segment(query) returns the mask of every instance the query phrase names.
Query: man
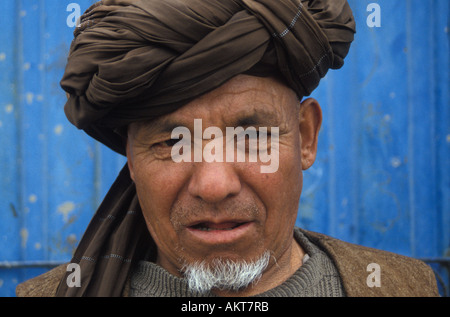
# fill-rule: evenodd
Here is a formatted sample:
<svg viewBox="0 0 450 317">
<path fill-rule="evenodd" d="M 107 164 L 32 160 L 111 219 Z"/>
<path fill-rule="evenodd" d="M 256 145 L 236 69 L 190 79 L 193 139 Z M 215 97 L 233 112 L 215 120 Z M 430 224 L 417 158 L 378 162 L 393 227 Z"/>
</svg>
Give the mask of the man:
<svg viewBox="0 0 450 317">
<path fill-rule="evenodd" d="M 315 99 L 302 99 L 313 91 L 330 68 L 340 68 L 352 42 L 355 26 L 350 8 L 345 0 L 214 1 L 104 0 L 91 7 L 83 17 L 81 26 L 76 30 L 62 84 L 69 96 L 65 109 L 70 122 L 129 159 L 91 222 L 72 259 L 80 268 L 80 283 L 75 287 L 68 282 L 67 266 L 62 266 L 19 286 L 16 293 L 21 296 L 370 296 L 437 296 L 436 283 L 431 269 L 420 261 L 347 243 L 294 227 L 302 188 L 302 170 L 308 169 L 315 160 L 318 134 L 322 119 L 320 107 Z M 367 267 L 373 263 L 382 269 L 382 281 L 370 281 Z"/>
</svg>

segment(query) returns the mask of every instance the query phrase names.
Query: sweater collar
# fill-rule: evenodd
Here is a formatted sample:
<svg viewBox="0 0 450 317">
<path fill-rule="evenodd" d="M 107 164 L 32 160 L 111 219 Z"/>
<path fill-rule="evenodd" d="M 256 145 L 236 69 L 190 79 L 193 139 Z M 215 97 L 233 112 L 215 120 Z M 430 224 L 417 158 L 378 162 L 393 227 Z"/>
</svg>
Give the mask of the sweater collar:
<svg viewBox="0 0 450 317">
<path fill-rule="evenodd" d="M 270 290 L 258 295 L 258 297 L 283 296 L 293 297 L 294 296 L 343 296 L 343 291 L 338 272 L 333 263 L 324 252 L 316 246 L 297 228 L 294 232 L 295 239 L 305 251 L 307 255 L 303 260 L 303 264 L 293 275 L 280 285 Z M 189 289 L 187 280 L 173 275 L 155 263 L 147 261 L 140 261 L 132 274 L 130 296 L 163 297 L 217 297 L 211 292 L 202 294 Z"/>
</svg>

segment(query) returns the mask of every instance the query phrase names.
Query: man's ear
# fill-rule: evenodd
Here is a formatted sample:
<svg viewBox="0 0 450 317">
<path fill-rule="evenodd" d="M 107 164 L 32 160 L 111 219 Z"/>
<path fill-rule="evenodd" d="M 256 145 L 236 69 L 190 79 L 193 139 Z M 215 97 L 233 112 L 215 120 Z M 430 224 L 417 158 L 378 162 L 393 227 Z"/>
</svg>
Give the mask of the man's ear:
<svg viewBox="0 0 450 317">
<path fill-rule="evenodd" d="M 299 122 L 301 142 L 301 155 L 302 169 L 306 170 L 312 166 L 316 158 L 318 141 L 318 137 L 322 121 L 322 112 L 319 104 L 316 100 L 312 98 L 308 98 L 301 103 L 299 113 Z"/>
<path fill-rule="evenodd" d="M 134 181 L 135 180 L 134 177 L 135 177 L 134 172 L 132 158 L 132 151 L 131 146 L 132 148 L 130 137 L 130 135 L 128 135 L 126 143 L 126 147 L 127 163 L 129 170 L 131 179 Z"/>
</svg>

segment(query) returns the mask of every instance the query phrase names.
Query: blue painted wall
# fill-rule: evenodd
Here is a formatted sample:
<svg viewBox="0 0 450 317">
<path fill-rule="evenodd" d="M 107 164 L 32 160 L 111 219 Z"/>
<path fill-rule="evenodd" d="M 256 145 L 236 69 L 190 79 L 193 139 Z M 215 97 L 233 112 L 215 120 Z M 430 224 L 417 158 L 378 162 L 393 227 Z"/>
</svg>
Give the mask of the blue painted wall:
<svg viewBox="0 0 450 317">
<path fill-rule="evenodd" d="M 320 137 L 319 154 L 315 165 L 305 173 L 305 183 L 297 224 L 308 229 L 329 234 L 344 240 L 420 258 L 445 261 L 450 258 L 449 155 L 450 140 L 449 113 L 449 0 L 350 0 L 358 25 L 356 39 L 343 70 L 330 72 L 313 95 L 323 106 L 324 122 Z M 94 0 L 1 0 L 0 6 L 0 296 L 13 296 L 17 284 L 47 270 L 52 266 L 69 260 L 89 221 L 126 159 L 92 140 L 69 124 L 63 113 L 65 95 L 59 86 L 74 28 L 67 24 L 69 3 L 77 3 L 83 12 Z M 381 7 L 381 27 L 369 27 L 366 22 L 368 16 L 367 5 L 375 2 Z M 433 263 L 434 267 L 448 289 L 448 271 Z"/>
</svg>

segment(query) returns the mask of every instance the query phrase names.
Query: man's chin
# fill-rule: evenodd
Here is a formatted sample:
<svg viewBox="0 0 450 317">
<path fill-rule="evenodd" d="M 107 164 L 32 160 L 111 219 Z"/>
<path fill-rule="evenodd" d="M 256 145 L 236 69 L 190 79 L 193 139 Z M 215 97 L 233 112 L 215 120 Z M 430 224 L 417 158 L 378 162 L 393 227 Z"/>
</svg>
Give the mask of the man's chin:
<svg viewBox="0 0 450 317">
<path fill-rule="evenodd" d="M 266 251 L 260 256 L 254 260 L 246 261 L 241 258 L 237 259 L 221 257 L 216 257 L 212 259 L 199 261 L 192 263 L 185 263 L 182 269 L 183 275 L 188 282 L 190 289 L 195 292 L 204 293 L 211 291 L 214 289 L 218 290 L 236 292 L 246 288 L 250 285 L 255 283 L 259 280 L 269 263 L 271 254 L 270 251 Z"/>
</svg>

